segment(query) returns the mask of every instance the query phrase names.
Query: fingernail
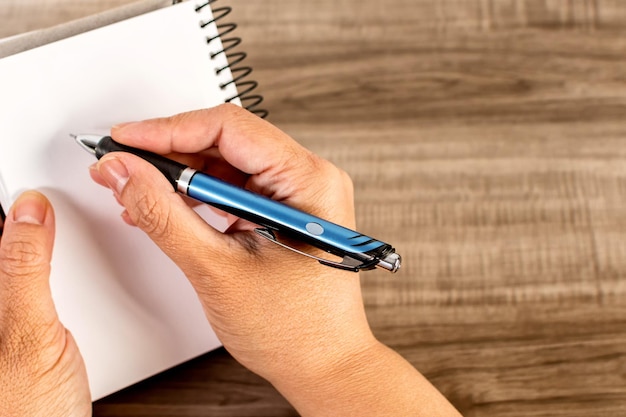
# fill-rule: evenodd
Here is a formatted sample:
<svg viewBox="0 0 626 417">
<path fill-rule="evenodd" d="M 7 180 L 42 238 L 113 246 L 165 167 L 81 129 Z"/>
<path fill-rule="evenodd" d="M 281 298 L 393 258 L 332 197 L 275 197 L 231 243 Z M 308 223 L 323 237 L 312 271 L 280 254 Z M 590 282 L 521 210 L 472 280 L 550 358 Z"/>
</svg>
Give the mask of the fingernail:
<svg viewBox="0 0 626 417">
<path fill-rule="evenodd" d="M 99 172 L 98 166 L 98 162 L 94 163 L 88 167 L 90 175 L 96 174 L 99 178 L 101 176 Z"/>
<path fill-rule="evenodd" d="M 129 174 L 125 165 L 118 159 L 113 157 L 103 160 L 99 164 L 99 173 L 107 184 L 117 195 L 121 195 L 124 188 L 129 179 Z"/>
<path fill-rule="evenodd" d="M 31 224 L 42 225 L 45 219 L 47 208 L 47 204 L 45 198 L 39 193 L 28 191 L 19 196 L 13 206 L 13 221 L 17 223 L 27 223 Z"/>
</svg>

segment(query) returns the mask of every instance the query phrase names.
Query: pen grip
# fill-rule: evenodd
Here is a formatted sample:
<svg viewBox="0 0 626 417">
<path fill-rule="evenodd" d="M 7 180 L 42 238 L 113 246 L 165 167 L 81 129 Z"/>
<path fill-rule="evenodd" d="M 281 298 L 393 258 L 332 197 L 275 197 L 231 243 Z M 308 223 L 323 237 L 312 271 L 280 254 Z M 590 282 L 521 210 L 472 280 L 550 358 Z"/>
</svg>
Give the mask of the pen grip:
<svg viewBox="0 0 626 417">
<path fill-rule="evenodd" d="M 127 152 L 138 156 L 154 165 L 167 179 L 176 191 L 176 182 L 183 170 L 187 168 L 187 166 L 157 154 L 147 151 L 127 146 L 114 141 L 111 137 L 106 136 L 99 141 L 95 149 L 96 157 L 99 159 L 106 154 L 112 152 Z"/>
</svg>

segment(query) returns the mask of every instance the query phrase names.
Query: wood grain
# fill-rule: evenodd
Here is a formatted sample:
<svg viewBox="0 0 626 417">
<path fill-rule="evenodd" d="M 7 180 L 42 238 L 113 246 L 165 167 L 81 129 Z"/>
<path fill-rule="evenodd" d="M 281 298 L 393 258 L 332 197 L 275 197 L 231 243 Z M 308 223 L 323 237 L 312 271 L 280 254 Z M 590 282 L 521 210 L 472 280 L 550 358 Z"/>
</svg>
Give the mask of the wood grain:
<svg viewBox="0 0 626 417">
<path fill-rule="evenodd" d="M 446 0 L 332 1 L 220 0 L 219 4 L 233 5 L 238 31 L 273 122 L 307 146 L 349 171 L 355 184 L 359 230 L 394 243 L 404 258 L 404 267 L 396 277 L 377 271 L 362 274 L 363 290 L 369 318 L 376 335 L 412 362 L 467 416 L 626 416 L 626 75 L 626 3 L 616 0 Z M 94 411 L 97 416 L 289 416 L 298 415 L 270 386 L 235 363 L 224 351 L 215 352 L 96 403 Z M 6 35 L 45 26 L 129 2 L 122 0 L 5 0 L 0 6 L 0 34 Z"/>
</svg>

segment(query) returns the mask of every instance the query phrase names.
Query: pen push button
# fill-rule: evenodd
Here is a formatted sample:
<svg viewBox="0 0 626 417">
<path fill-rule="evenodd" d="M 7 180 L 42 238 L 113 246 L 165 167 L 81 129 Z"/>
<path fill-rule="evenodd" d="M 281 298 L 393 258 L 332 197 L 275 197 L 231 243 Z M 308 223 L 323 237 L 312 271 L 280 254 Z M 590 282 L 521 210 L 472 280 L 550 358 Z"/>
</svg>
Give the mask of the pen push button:
<svg viewBox="0 0 626 417">
<path fill-rule="evenodd" d="M 310 222 L 306 224 L 306 229 L 309 233 L 313 235 L 318 236 L 322 235 L 324 232 L 324 228 L 319 224 L 314 222 Z"/>
</svg>

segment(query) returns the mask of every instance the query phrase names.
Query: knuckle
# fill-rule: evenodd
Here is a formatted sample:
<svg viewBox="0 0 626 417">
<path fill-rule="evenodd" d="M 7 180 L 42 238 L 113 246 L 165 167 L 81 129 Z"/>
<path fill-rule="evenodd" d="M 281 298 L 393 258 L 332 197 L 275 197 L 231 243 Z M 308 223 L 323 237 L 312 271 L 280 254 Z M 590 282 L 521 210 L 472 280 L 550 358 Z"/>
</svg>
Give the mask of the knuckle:
<svg viewBox="0 0 626 417">
<path fill-rule="evenodd" d="M 339 173 L 340 181 L 343 185 L 347 193 L 350 197 L 352 197 L 354 193 L 354 183 L 352 177 L 344 170 L 340 168 L 337 168 Z"/>
<path fill-rule="evenodd" d="M 163 237 L 169 235 L 170 223 L 170 212 L 166 203 L 164 205 L 160 199 L 146 193 L 143 193 L 137 200 L 135 205 L 137 210 L 133 211 L 137 214 L 132 219 L 135 224 L 149 235 L 156 237 Z"/>
<path fill-rule="evenodd" d="M 323 178 L 323 184 L 327 187 L 336 188 L 334 187 L 349 191 L 352 187 L 352 181 L 348 174 L 340 168 L 339 168 L 331 162 L 311 152 L 305 157 L 307 158 L 306 162 L 310 169 L 310 174 L 315 174 L 306 176 L 311 180 L 319 182 L 319 178 Z"/>
<path fill-rule="evenodd" d="M 0 269 L 6 276 L 13 277 L 22 277 L 42 273 L 49 267 L 49 263 L 44 260 L 44 255 L 39 247 L 32 242 L 26 241 L 5 241 L 3 245 L 2 251 L 0 251 Z"/>
<path fill-rule="evenodd" d="M 175 115 L 168 118 L 164 119 L 165 123 L 170 125 L 170 132 L 171 136 L 169 139 L 171 144 L 178 142 L 180 137 L 185 135 L 188 130 L 189 121 L 193 119 L 193 112 L 186 112 Z"/>
<path fill-rule="evenodd" d="M 312 153 L 308 157 L 309 166 L 313 170 L 304 178 L 304 189 L 308 190 L 311 207 L 309 209 L 318 216 L 327 218 L 338 223 L 352 226 L 354 222 L 350 213 L 353 213 L 354 185 L 352 180 L 349 174 L 329 161 Z"/>
<path fill-rule="evenodd" d="M 238 118 L 245 117 L 249 112 L 242 107 L 231 103 L 224 103 L 219 106 L 220 110 L 225 113 L 227 117 Z"/>
<path fill-rule="evenodd" d="M 266 126 L 259 122 L 261 119 L 254 115 L 249 111 L 242 107 L 231 103 L 224 103 L 219 106 L 218 111 L 223 126 L 229 126 L 233 127 L 237 126 L 241 132 L 257 132 L 261 134 Z"/>
</svg>

